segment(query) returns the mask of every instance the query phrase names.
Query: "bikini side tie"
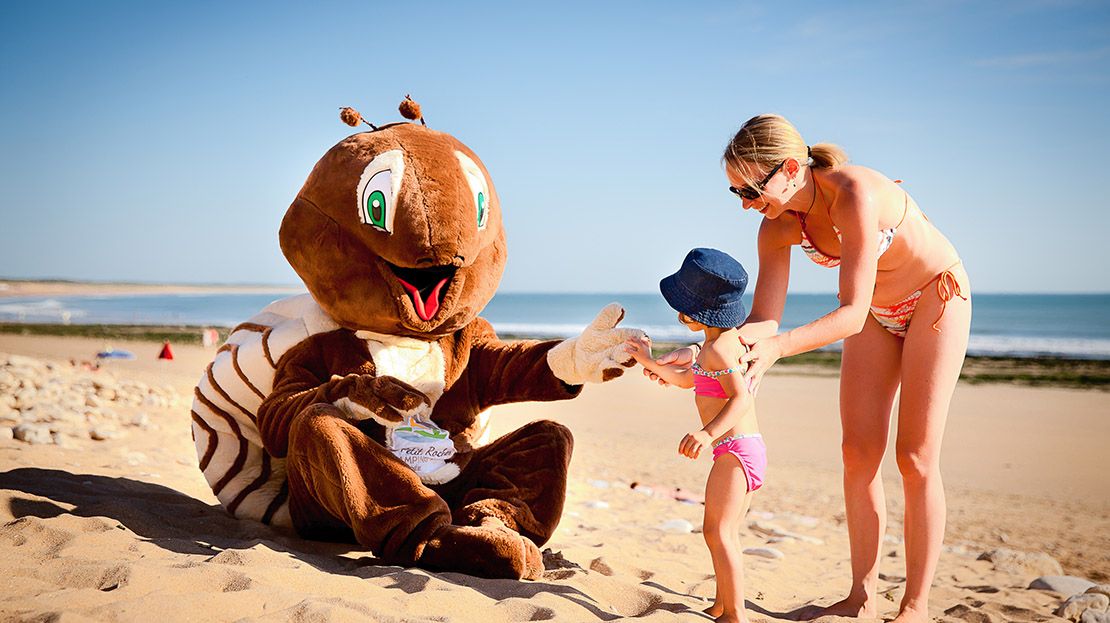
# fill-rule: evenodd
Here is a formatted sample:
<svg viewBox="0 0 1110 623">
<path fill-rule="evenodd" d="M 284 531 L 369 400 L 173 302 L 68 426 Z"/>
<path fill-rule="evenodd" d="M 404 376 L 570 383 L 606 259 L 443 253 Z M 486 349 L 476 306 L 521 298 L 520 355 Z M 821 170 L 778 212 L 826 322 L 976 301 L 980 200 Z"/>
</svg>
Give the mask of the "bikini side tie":
<svg viewBox="0 0 1110 623">
<path fill-rule="evenodd" d="M 950 270 L 945 270 L 939 277 L 937 283 L 938 296 L 942 301 L 942 308 L 936 321 L 933 325 L 933 329 L 938 332 L 940 331 L 938 325 L 944 314 L 948 302 L 954 298 L 959 297 L 965 301 L 969 300 L 962 293 L 960 286 L 956 277 Z"/>
</svg>

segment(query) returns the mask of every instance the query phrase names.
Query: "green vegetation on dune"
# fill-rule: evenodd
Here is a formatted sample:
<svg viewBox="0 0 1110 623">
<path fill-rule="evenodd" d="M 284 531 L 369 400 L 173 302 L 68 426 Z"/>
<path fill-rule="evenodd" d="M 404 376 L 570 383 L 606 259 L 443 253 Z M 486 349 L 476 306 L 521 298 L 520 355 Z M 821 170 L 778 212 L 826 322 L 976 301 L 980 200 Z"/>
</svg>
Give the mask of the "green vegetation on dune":
<svg viewBox="0 0 1110 623">
<path fill-rule="evenodd" d="M 81 337 L 119 341 L 169 342 L 187 344 L 202 344 L 202 330 L 209 327 L 191 326 L 110 325 L 51 324 L 0 323 L 0 333 L 24 335 Z M 226 328 L 214 327 L 219 333 L 221 341 L 225 340 L 230 330 Z"/>
</svg>

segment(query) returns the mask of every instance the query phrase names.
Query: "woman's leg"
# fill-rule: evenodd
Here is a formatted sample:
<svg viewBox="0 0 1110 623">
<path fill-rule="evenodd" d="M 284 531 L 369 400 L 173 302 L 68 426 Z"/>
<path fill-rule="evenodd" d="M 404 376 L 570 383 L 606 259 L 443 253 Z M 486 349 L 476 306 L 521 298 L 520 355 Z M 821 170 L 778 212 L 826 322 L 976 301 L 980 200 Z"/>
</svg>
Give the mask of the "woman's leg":
<svg viewBox="0 0 1110 623">
<path fill-rule="evenodd" d="M 715 573 L 717 602 L 706 612 L 716 617 L 717 621 L 745 621 L 742 560 L 742 550 L 739 545 L 738 533 L 752 496 L 747 491 L 747 482 L 744 470 L 737 458 L 727 453 L 714 461 L 706 486 L 706 504 L 703 527 L 703 535 L 710 550 Z"/>
<path fill-rule="evenodd" d="M 842 429 L 843 484 L 852 566 L 852 584 L 847 597 L 823 609 L 804 611 L 803 618 L 829 615 L 848 616 L 877 616 L 876 597 L 880 551 L 885 525 L 886 508 L 880 470 L 888 436 L 891 410 L 898 385 L 903 340 L 891 334 L 869 315 L 862 332 L 844 340 L 840 389 L 840 405 Z"/>
<path fill-rule="evenodd" d="M 907 563 L 907 582 L 897 621 L 928 621 L 927 602 L 942 544 L 946 517 L 946 506 L 939 465 L 941 443 L 951 399 L 966 354 L 971 318 L 971 303 L 957 298 L 949 301 L 937 326 L 940 332 L 933 330 L 933 323 L 941 313 L 942 304 L 934 283 L 923 292 L 906 337 L 902 361 L 903 386 L 899 406 L 896 451 L 905 494 L 904 532 Z M 964 294 L 970 291 L 962 267 L 954 271 Z"/>
</svg>

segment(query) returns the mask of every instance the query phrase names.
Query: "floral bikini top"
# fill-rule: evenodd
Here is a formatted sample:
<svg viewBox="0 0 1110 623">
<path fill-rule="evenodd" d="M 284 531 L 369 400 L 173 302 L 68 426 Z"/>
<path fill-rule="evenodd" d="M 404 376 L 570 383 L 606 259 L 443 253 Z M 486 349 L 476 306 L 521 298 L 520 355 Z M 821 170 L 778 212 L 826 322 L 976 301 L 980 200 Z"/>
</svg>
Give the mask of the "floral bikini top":
<svg viewBox="0 0 1110 623">
<path fill-rule="evenodd" d="M 824 253 L 815 246 L 807 235 L 805 224 L 805 216 L 799 214 L 798 217 L 801 229 L 801 238 L 800 247 L 813 262 L 823 267 L 833 268 L 841 265 L 841 258 Z M 908 195 L 907 193 L 905 209 L 901 220 L 895 227 L 879 230 L 878 235 L 878 254 L 880 258 L 886 250 L 891 246 L 897 233 L 897 229 L 905 219 L 908 209 Z M 837 226 L 833 223 L 833 230 L 838 239 L 842 239 L 841 232 Z"/>
</svg>

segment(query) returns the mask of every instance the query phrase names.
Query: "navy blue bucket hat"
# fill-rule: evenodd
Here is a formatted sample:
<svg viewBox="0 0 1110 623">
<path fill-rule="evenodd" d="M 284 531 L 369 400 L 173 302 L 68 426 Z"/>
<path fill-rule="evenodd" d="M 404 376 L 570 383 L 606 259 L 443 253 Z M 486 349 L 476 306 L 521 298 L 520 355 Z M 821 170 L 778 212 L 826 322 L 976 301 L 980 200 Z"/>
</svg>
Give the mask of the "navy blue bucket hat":
<svg viewBox="0 0 1110 623">
<path fill-rule="evenodd" d="M 748 314 L 742 300 L 748 281 L 748 274 L 739 262 L 724 252 L 709 248 L 695 248 L 688 253 L 678 271 L 660 281 L 660 289 L 663 296 L 673 309 L 705 325 L 722 328 L 733 328 L 743 323 Z"/>
</svg>

